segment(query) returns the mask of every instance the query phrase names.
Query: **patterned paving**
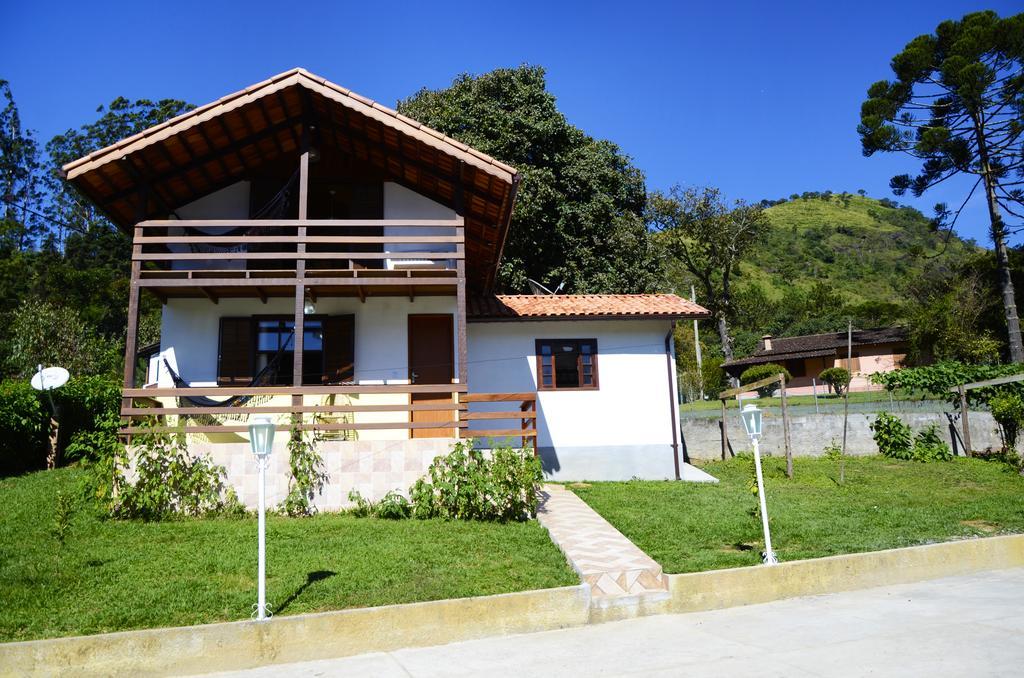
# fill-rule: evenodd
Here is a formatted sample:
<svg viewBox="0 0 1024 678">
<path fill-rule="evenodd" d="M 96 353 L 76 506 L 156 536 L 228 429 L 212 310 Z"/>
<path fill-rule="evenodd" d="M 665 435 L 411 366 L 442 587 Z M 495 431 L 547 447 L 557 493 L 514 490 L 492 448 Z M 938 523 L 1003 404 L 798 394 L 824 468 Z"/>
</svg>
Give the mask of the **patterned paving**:
<svg viewBox="0 0 1024 678">
<path fill-rule="evenodd" d="M 585 583 L 590 583 L 593 597 L 633 596 L 639 594 L 668 592 L 668 581 L 660 566 L 572 492 L 558 485 L 547 484 L 543 488 L 543 499 L 538 514 L 538 521 L 547 528 L 553 541 L 558 545 Z"/>
</svg>

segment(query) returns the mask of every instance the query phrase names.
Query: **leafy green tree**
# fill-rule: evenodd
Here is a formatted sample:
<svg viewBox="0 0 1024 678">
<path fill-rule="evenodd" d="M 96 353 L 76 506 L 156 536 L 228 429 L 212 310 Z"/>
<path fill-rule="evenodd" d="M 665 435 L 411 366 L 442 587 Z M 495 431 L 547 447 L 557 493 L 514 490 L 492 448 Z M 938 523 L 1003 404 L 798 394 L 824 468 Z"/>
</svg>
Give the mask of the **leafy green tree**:
<svg viewBox="0 0 1024 678">
<path fill-rule="evenodd" d="M 83 321 L 73 307 L 28 298 L 13 316 L 11 345 L 5 371 L 12 376 L 24 378 L 34 373 L 38 364 L 62 366 L 77 375 L 89 375 L 115 372 L 121 358 L 122 348 L 120 344 L 110 342 L 87 323 Z"/>
<path fill-rule="evenodd" d="M 0 103 L 4 103 L 0 115 L 0 207 L 0 249 L 5 256 L 14 251 L 25 251 L 35 245 L 43 230 L 43 225 L 35 208 L 38 208 L 42 189 L 42 167 L 40 163 L 38 144 L 32 132 L 22 128 L 20 116 L 8 82 L 0 78 Z"/>
<path fill-rule="evenodd" d="M 645 196 L 644 176 L 613 142 L 593 138 L 570 123 L 556 107 L 556 99 L 547 89 L 542 67 L 524 65 L 514 69 L 498 69 L 479 76 L 460 74 L 447 89 L 433 90 L 424 89 L 397 104 L 402 113 L 516 167 L 523 176 L 499 273 L 499 284 L 509 291 L 527 291 L 527 277 L 554 287 L 565 282 L 565 292 L 648 292 L 658 287 L 661 269 L 657 249 L 649 236 L 642 219 Z"/>
<path fill-rule="evenodd" d="M 761 207 L 740 201 L 728 205 L 717 188 L 684 189 L 677 185 L 665 193 L 657 191 L 648 196 L 646 219 L 651 228 L 661 233 L 663 244 L 696 280 L 702 292 L 702 304 L 714 313 L 724 358 L 733 359 L 733 345 L 728 324 L 732 311 L 733 294 L 732 285 L 734 272 L 740 261 L 767 228 L 768 222 Z"/>
<path fill-rule="evenodd" d="M 120 235 L 115 227 L 87 200 L 83 199 L 63 177 L 61 167 L 67 163 L 138 133 L 194 108 L 191 104 L 175 99 L 164 99 L 154 102 L 145 98 L 133 101 L 120 96 L 106 106 L 97 107 L 98 119 L 75 129 L 71 128 L 53 137 L 45 146 L 50 162 L 46 177 L 46 184 L 50 200 L 48 213 L 54 226 L 59 229 L 56 240 L 62 244 L 71 232 L 90 239 L 111 232 Z"/>
<path fill-rule="evenodd" d="M 919 35 L 891 60 L 896 80 L 875 82 L 868 90 L 868 99 L 862 104 L 859 131 L 865 156 L 880 152 L 902 152 L 923 161 L 918 175 L 902 174 L 891 179 L 891 186 L 898 196 L 909 190 L 916 196 L 956 175 L 972 176 L 973 185 L 960 208 L 952 212 L 944 205 L 937 206 L 937 221 L 952 229 L 960 212 L 978 188 L 982 188 L 989 214 L 990 235 L 995 248 L 1011 361 L 1024 363 L 1024 352 L 1006 241 L 1009 230 L 1003 214 L 1024 218 L 1024 193 L 1021 188 L 1024 169 L 1022 138 L 1024 124 L 1024 13 L 1002 19 L 992 10 L 965 15 L 960 21 L 944 21 L 933 34 Z"/>
</svg>

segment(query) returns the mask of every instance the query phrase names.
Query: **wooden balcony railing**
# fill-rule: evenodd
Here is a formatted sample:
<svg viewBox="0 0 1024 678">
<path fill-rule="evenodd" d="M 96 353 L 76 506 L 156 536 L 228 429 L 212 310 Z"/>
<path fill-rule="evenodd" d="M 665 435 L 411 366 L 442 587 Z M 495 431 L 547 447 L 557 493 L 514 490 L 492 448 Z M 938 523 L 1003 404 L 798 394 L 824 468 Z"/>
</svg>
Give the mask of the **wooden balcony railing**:
<svg viewBox="0 0 1024 678">
<path fill-rule="evenodd" d="M 144 221 L 136 225 L 132 259 L 143 266 L 141 278 L 189 279 L 193 277 L 211 278 L 220 274 L 237 279 L 240 272 L 256 272 L 265 276 L 287 278 L 302 270 L 309 277 L 340 271 L 390 272 L 393 277 L 411 278 L 410 270 L 455 272 L 455 263 L 465 258 L 464 220 L 458 218 L 449 220 L 180 220 Z"/>
<path fill-rule="evenodd" d="M 127 437 L 147 433 L 227 434 L 247 433 L 249 415 L 268 414 L 274 419 L 278 430 L 298 429 L 343 434 L 345 439 L 357 439 L 360 431 L 393 431 L 411 434 L 415 430 L 430 429 L 451 437 L 493 439 L 520 438 L 524 447 L 536 440 L 536 393 L 467 393 L 465 384 L 389 385 L 242 387 L 136 388 L 122 390 L 125 403 L 121 410 L 123 425 L 119 432 Z M 244 405 L 203 407 L 190 405 L 182 399 L 192 396 L 223 397 L 252 396 Z M 469 429 L 473 420 L 516 421 L 518 428 Z M 410 395 L 451 393 L 451 402 L 415 403 Z M 476 403 L 516 403 L 516 410 L 492 410 L 470 411 Z M 414 421 L 414 412 L 445 412 L 451 415 L 438 421 Z"/>
</svg>

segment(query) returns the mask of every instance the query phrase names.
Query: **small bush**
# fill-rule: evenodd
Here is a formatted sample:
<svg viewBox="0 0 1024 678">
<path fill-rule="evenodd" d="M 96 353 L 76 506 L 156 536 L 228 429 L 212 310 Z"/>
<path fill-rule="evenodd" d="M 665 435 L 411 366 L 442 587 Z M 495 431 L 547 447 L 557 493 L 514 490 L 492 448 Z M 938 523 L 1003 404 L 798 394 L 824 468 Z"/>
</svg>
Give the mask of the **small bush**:
<svg viewBox="0 0 1024 678">
<path fill-rule="evenodd" d="M 756 365 L 749 368 L 742 373 L 740 377 L 740 383 L 743 385 L 751 383 L 780 374 L 783 374 L 787 383 L 792 379 L 791 375 L 786 368 L 780 365 L 772 363 Z M 776 383 L 764 387 L 758 388 L 757 392 L 760 397 L 770 397 L 778 388 L 778 384 Z"/>
<path fill-rule="evenodd" d="M 1015 449 L 1020 428 L 1024 423 L 1024 401 L 1019 394 L 1011 392 L 993 396 L 989 401 L 989 405 L 992 416 L 1000 426 L 1005 449 Z"/>
<path fill-rule="evenodd" d="M 12 475 L 34 469 L 45 468 L 46 458 L 46 422 L 48 418 L 45 414 L 37 392 L 25 381 L 7 380 L 0 383 L 0 476 Z"/>
<path fill-rule="evenodd" d="M 361 518 L 372 517 L 391 520 L 398 520 L 408 518 L 412 515 L 412 506 L 408 499 L 400 492 L 396 490 L 389 491 L 380 501 L 375 503 L 365 498 L 356 490 L 351 490 L 348 495 L 348 499 L 355 505 L 347 510 L 350 515 Z"/>
<path fill-rule="evenodd" d="M 823 456 L 828 459 L 834 461 L 840 460 L 842 456 L 842 448 L 834 438 L 823 450 Z"/>
<path fill-rule="evenodd" d="M 896 416 L 880 412 L 870 426 L 873 432 L 873 437 L 882 455 L 896 459 L 926 462 L 933 461 L 947 461 L 953 458 L 952 449 L 939 436 L 937 426 L 933 424 L 913 435 L 910 427 Z"/>
<path fill-rule="evenodd" d="M 435 459 L 428 470 L 428 478 L 420 478 L 410 490 L 412 513 L 417 518 L 471 519 L 496 521 L 525 520 L 536 515 L 542 471 L 539 461 L 529 449 L 520 451 L 504 446 L 493 449 L 489 459 L 482 450 L 474 449 L 472 440 L 459 440 L 448 455 Z"/>
<path fill-rule="evenodd" d="M 913 449 L 913 459 L 923 462 L 938 461 L 949 461 L 954 457 L 949 445 L 942 440 L 937 431 L 937 426 L 933 424 L 918 433 L 915 437 Z"/>
<path fill-rule="evenodd" d="M 876 418 L 870 425 L 873 434 L 873 438 L 881 454 L 894 459 L 909 460 L 913 458 L 913 442 L 911 428 L 897 417 L 884 412 L 879 412 Z"/>
<path fill-rule="evenodd" d="M 823 370 L 819 375 L 819 379 L 828 386 L 837 395 L 843 395 L 849 386 L 851 379 L 851 375 L 849 371 L 844 368 L 838 367 L 834 367 Z"/>
<path fill-rule="evenodd" d="M 130 450 L 121 444 L 101 446 L 102 455 L 90 465 L 89 491 L 107 516 L 123 519 L 163 520 L 178 516 L 239 515 L 245 512 L 233 489 L 225 484 L 225 468 L 212 463 L 208 457 L 192 457 L 187 450 L 186 436 L 182 434 L 146 433 L 136 437 Z M 135 475 L 134 483 L 128 480 L 126 472 L 130 467 Z"/>
</svg>

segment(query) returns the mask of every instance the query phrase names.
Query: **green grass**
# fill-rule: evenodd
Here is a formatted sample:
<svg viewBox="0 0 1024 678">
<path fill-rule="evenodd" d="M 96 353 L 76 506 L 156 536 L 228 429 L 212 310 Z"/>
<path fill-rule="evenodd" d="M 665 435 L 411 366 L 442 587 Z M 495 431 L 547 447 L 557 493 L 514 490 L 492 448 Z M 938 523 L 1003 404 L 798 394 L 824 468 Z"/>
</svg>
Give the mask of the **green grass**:
<svg viewBox="0 0 1024 678">
<path fill-rule="evenodd" d="M 256 596 L 256 518 L 191 520 L 158 523 L 100 520 L 82 500 L 77 503 L 72 528 L 62 550 L 52 532 L 57 492 L 79 495 L 82 471 L 68 468 L 0 480 L 0 640 L 9 641 L 175 625 L 187 625 L 248 618 Z M 270 517 L 267 530 L 268 600 L 279 615 L 483 595 L 578 584 L 577 577 L 537 522 L 507 525 L 473 522 L 391 521 L 328 514 L 304 519 Z"/>
<path fill-rule="evenodd" d="M 774 549 L 783 561 L 895 548 L 990 534 L 1024 532 L 1024 478 L 1004 464 L 964 458 L 944 463 L 901 462 L 879 457 L 846 459 L 846 484 L 837 485 L 837 463 L 824 459 L 795 459 L 795 479 L 785 479 L 783 458 L 765 459 L 766 491 Z M 672 574 L 758 564 L 763 545 L 760 522 L 752 513 L 758 498 L 748 489 L 753 478 L 753 461 L 739 458 L 702 467 L 722 482 L 713 484 L 641 481 L 574 484 L 569 487 Z"/>
<path fill-rule="evenodd" d="M 874 391 L 865 391 L 851 392 L 849 397 L 850 403 L 879 402 L 889 403 L 889 393 L 883 389 Z M 694 401 L 680 405 L 680 412 L 711 411 L 721 411 L 721 405 L 719 400 Z M 814 395 L 787 395 L 787 405 L 814 405 L 815 399 Z M 820 405 L 842 405 L 843 399 L 835 394 L 820 393 L 817 397 Z M 927 400 L 922 395 L 897 390 L 893 395 L 893 400 Z M 760 407 L 781 407 L 781 397 L 775 396 L 768 398 L 758 398 L 756 404 Z M 726 400 L 726 408 L 731 409 L 737 409 L 740 402 L 734 397 Z"/>
</svg>

